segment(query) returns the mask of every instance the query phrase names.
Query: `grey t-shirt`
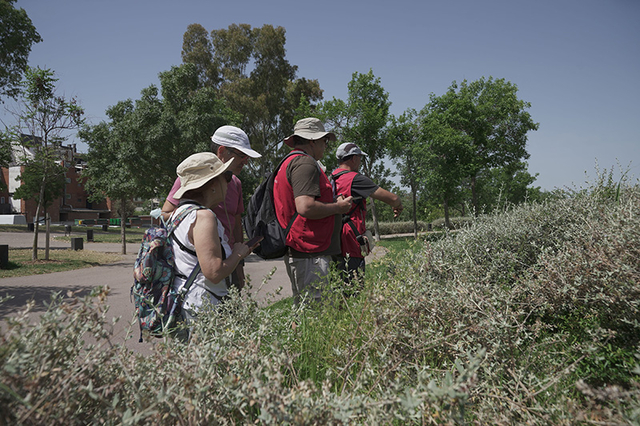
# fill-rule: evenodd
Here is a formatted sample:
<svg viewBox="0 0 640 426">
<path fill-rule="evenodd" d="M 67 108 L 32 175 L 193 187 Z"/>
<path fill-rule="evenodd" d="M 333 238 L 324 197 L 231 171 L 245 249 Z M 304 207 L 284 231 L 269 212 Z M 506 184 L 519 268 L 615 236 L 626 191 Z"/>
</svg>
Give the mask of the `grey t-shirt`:
<svg viewBox="0 0 640 426">
<path fill-rule="evenodd" d="M 352 182 L 351 189 L 352 196 L 357 197 L 367 198 L 377 190 L 379 186 L 373 182 L 370 178 L 359 173 L 354 177 Z"/>
</svg>

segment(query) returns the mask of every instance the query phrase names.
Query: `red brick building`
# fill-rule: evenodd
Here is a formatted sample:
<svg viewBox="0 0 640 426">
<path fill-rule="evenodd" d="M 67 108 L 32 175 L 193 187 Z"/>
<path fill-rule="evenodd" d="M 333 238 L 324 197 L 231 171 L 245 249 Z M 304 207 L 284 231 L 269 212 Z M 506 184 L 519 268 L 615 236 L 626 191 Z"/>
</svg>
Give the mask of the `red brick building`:
<svg viewBox="0 0 640 426">
<path fill-rule="evenodd" d="M 111 201 L 107 199 L 97 203 L 89 201 L 90 194 L 86 192 L 81 174 L 86 164 L 84 154 L 77 152 L 75 144 L 68 146 L 62 146 L 59 151 L 60 157 L 60 163 L 66 167 L 66 181 L 62 196 L 53 202 L 47 210 L 53 223 L 73 222 L 77 219 L 109 219 L 111 215 Z M 29 200 L 13 199 L 13 194 L 20 184 L 16 179 L 24 170 L 22 158 L 33 158 L 33 150 L 16 143 L 13 148 L 13 155 L 12 162 L 7 169 L 2 167 L 0 191 L 0 214 L 21 214 L 25 216 L 27 223 L 33 222 L 37 206 L 36 200 Z"/>
</svg>

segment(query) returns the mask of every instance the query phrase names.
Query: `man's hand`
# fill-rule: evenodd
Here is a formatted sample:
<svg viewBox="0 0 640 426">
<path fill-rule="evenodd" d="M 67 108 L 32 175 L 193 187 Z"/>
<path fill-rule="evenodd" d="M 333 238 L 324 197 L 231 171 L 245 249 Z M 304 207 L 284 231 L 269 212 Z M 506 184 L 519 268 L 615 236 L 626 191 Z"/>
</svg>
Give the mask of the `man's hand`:
<svg viewBox="0 0 640 426">
<path fill-rule="evenodd" d="M 348 213 L 352 207 L 352 197 L 343 198 L 343 196 L 339 196 L 335 202 L 327 203 L 321 202 L 310 196 L 303 196 L 295 197 L 296 212 L 305 218 L 315 220 L 338 214 Z"/>
<path fill-rule="evenodd" d="M 401 200 L 399 196 L 384 189 L 380 187 L 372 194 L 371 193 L 371 198 L 381 201 L 387 204 L 393 208 L 394 218 L 398 217 L 404 208 Z"/>
<path fill-rule="evenodd" d="M 336 204 L 339 209 L 339 213 L 344 214 L 349 213 L 349 212 L 352 208 L 352 204 L 353 197 L 351 196 L 345 198 L 344 196 L 340 195 L 337 197 Z"/>
</svg>

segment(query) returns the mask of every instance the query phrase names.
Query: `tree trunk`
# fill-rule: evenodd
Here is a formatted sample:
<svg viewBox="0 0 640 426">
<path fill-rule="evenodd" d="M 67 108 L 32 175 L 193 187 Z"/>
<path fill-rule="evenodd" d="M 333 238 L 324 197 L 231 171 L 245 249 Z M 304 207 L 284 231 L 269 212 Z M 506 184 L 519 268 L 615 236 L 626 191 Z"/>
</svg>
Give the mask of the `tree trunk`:
<svg viewBox="0 0 640 426">
<path fill-rule="evenodd" d="M 38 259 L 38 244 L 39 222 L 39 218 L 40 212 L 42 208 L 42 201 L 44 197 L 44 181 L 41 187 L 38 202 L 34 219 L 34 233 L 32 257 L 34 261 Z"/>
<path fill-rule="evenodd" d="M 476 176 L 472 176 L 470 183 L 472 194 L 472 205 L 474 210 L 473 215 L 478 218 L 480 212 L 478 203 L 478 197 L 476 183 L 477 185 Z"/>
<path fill-rule="evenodd" d="M 411 188 L 412 195 L 413 211 L 414 233 L 414 239 L 416 239 L 417 241 L 418 235 L 417 214 L 417 197 L 415 184 L 412 181 Z"/>
<path fill-rule="evenodd" d="M 34 233 L 32 247 L 32 260 L 35 260 L 34 261 L 38 259 L 38 239 L 39 223 L 38 219 L 40 208 L 40 204 L 38 203 L 34 219 Z"/>
<path fill-rule="evenodd" d="M 379 227 L 376 210 L 375 200 L 371 198 L 370 207 L 371 207 L 372 219 L 374 227 L 374 240 L 379 242 L 381 238 L 380 237 Z M 369 158 L 365 161 L 363 158 L 363 162 L 362 167 L 366 176 L 371 176 L 371 172 L 370 165 L 373 161 L 373 159 Z"/>
<path fill-rule="evenodd" d="M 445 227 L 450 230 L 449 210 L 449 207 L 447 198 L 446 195 L 443 199 L 443 206 L 445 218 Z"/>
<path fill-rule="evenodd" d="M 379 226 L 377 218 L 375 203 L 375 200 L 371 199 L 371 203 L 370 204 L 371 206 L 372 218 L 374 226 L 375 235 L 374 237 L 375 241 L 379 242 L 381 238 L 380 237 Z"/>
<path fill-rule="evenodd" d="M 39 193 L 38 202 L 35 215 L 33 248 L 32 257 L 34 261 L 38 259 L 38 245 L 39 223 L 39 215 L 41 210 L 43 210 L 43 204 L 46 182 L 47 171 L 46 162 L 46 156 L 44 156 L 43 163 L 43 171 L 42 180 Z M 47 138 L 45 137 L 44 147 L 46 148 L 47 144 L 46 143 Z"/>
<path fill-rule="evenodd" d="M 49 260 L 50 238 L 50 219 L 46 206 L 44 209 L 44 215 L 46 227 L 45 248 L 45 260 Z"/>
<path fill-rule="evenodd" d="M 126 231 L 125 229 L 126 215 L 127 217 L 125 205 L 126 200 L 124 198 L 122 199 L 121 200 L 121 231 L 122 251 L 121 249 L 122 254 L 126 254 Z"/>
</svg>

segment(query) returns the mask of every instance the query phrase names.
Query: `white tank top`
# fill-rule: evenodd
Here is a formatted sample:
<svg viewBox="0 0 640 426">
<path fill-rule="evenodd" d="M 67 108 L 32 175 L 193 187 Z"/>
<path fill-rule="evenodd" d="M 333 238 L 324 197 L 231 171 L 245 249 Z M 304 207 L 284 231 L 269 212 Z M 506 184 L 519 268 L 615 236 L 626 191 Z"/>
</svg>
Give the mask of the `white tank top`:
<svg viewBox="0 0 640 426">
<path fill-rule="evenodd" d="M 177 238 L 183 245 L 191 250 L 195 251 L 195 247 L 188 237 L 188 231 L 196 219 L 197 209 L 187 215 L 173 232 L 172 237 L 172 245 L 175 257 L 176 272 L 186 277 L 188 277 L 197 264 L 197 257 L 182 249 L 175 240 Z M 219 297 L 224 297 L 229 293 L 224 279 L 217 283 L 212 283 L 204 277 L 204 273 L 200 272 L 185 297 L 184 308 L 197 311 L 206 299 L 213 305 L 219 304 L 219 300 L 209 292 L 212 292 Z M 227 256 L 231 251 L 229 245 L 220 221 L 216 220 L 218 227 L 218 234 L 222 238 L 221 245 Z M 180 290 L 184 285 L 187 279 L 176 275 L 173 285 L 175 290 Z M 177 208 L 171 216 L 170 221 L 180 212 L 185 209 L 188 205 L 184 205 Z"/>
</svg>

